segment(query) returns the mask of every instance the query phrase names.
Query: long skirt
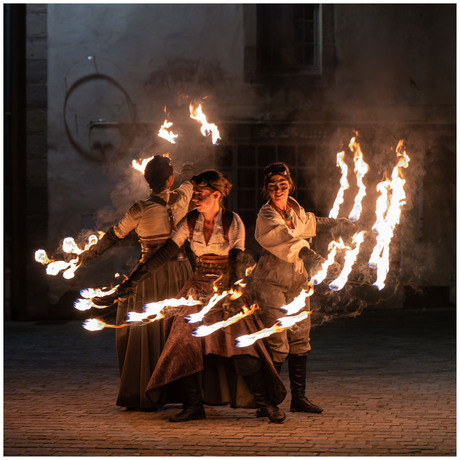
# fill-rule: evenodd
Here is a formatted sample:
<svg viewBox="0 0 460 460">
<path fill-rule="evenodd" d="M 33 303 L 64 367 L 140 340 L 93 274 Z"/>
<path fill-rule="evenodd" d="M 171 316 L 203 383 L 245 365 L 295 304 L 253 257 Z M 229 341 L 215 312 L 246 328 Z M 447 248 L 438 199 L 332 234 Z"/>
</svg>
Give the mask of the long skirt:
<svg viewBox="0 0 460 460">
<path fill-rule="evenodd" d="M 242 407 L 251 408 L 256 407 L 254 398 L 251 394 L 242 376 L 238 375 L 233 358 L 239 356 L 249 355 L 258 359 L 261 365 L 266 389 L 273 403 L 278 404 L 285 398 L 286 390 L 273 364 L 269 351 L 264 342 L 260 340 L 247 347 L 239 348 L 234 345 L 237 337 L 255 332 L 264 328 L 263 324 L 257 312 L 223 329 L 218 330 L 205 337 L 196 337 L 192 334 L 199 324 L 192 324 L 184 320 L 186 316 L 201 310 L 204 305 L 196 307 L 184 307 L 174 318 L 169 335 L 161 355 L 147 387 L 147 394 L 154 403 L 166 403 L 183 402 L 185 398 L 178 383 L 179 379 L 200 372 L 202 378 L 204 403 L 212 405 L 220 405 L 229 404 L 233 407 Z M 177 297 L 207 293 L 207 300 L 213 295 L 212 283 L 203 280 L 195 273 L 179 293 Z M 226 312 L 222 300 L 210 312 L 206 323 L 213 323 L 234 315 Z"/>
<path fill-rule="evenodd" d="M 142 324 L 132 324 L 128 326 L 116 329 L 116 345 L 120 378 L 119 390 L 116 405 L 136 410 L 145 410 L 158 408 L 145 394 L 147 385 L 163 349 L 172 321 L 160 320 L 152 323 Z M 175 297 L 192 274 L 192 270 L 188 260 L 175 260 L 167 263 L 159 269 L 152 273 L 137 286 L 134 294 L 130 295 L 125 302 L 118 302 L 116 325 L 126 324 L 127 313 L 131 311 L 142 312 L 143 306 L 147 303 Z"/>
</svg>

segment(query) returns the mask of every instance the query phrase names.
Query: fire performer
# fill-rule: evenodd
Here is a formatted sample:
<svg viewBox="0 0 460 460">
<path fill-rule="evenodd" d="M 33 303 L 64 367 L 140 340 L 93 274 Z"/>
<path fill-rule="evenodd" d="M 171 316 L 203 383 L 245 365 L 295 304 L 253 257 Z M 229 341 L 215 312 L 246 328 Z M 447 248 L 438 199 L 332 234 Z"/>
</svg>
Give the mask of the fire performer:
<svg viewBox="0 0 460 460">
<path fill-rule="evenodd" d="M 262 195 L 269 200 L 260 209 L 256 222 L 255 238 L 262 247 L 263 252 L 253 273 L 252 288 L 254 299 L 259 305 L 265 327 L 272 327 L 278 318 L 283 316 L 281 307 L 291 302 L 302 290 L 307 288 L 309 278 L 319 270 L 325 259 L 311 249 L 309 243 L 319 230 L 333 230 L 353 225 L 348 219 L 342 218 L 338 219 L 317 217 L 311 212 L 305 212 L 304 208 L 290 195 L 294 191 L 295 186 L 288 167 L 284 162 L 269 164 L 264 170 L 264 183 Z M 295 412 L 321 413 L 323 409 L 309 401 L 305 394 L 307 355 L 311 348 L 309 335 L 311 323 L 310 316 L 290 329 L 273 334 L 266 339 L 270 347 L 275 367 L 279 373 L 286 358 L 288 363 L 291 397 L 290 411 Z M 310 301 L 308 296 L 302 311 L 310 311 Z M 337 267 L 332 265 L 330 269 L 337 271 Z"/>
<path fill-rule="evenodd" d="M 205 418 L 204 403 L 215 405 L 230 404 L 234 407 L 258 407 L 260 416 L 267 416 L 272 422 L 283 423 L 286 414 L 277 407 L 286 395 L 286 391 L 264 344 L 259 342 L 243 349 L 235 347 L 235 340 L 239 335 L 255 332 L 263 327 L 261 320 L 254 314 L 202 338 L 192 336 L 194 327 L 183 317 L 197 311 L 199 307 L 187 307 L 176 316 L 162 354 L 149 382 L 147 394 L 156 401 L 158 388 L 167 391 L 178 384 L 185 397 L 179 398 L 177 394 L 163 399 L 163 403 L 183 401 L 183 411 L 170 418 L 173 423 Z M 194 273 L 177 297 L 189 295 L 202 299 L 204 304 L 210 299 L 214 291 L 221 292 L 228 290 L 242 276 L 238 273 L 241 269 L 241 259 L 245 246 L 245 229 L 241 218 L 235 213 L 225 210 L 222 203 L 232 186 L 217 170 L 207 170 L 192 178 L 194 190 L 193 201 L 196 206 L 178 225 L 166 243 L 131 275 L 118 290 L 117 295 L 124 295 L 145 275 L 161 267 L 189 240 L 197 263 Z M 224 299 L 213 307 L 205 319 L 213 323 L 233 316 L 231 304 Z"/>
<path fill-rule="evenodd" d="M 136 201 L 120 221 L 107 232 L 99 242 L 84 254 L 84 263 L 94 259 L 103 253 L 134 230 L 138 235 L 141 247 L 140 265 L 168 239 L 176 223 L 180 221 L 188 211 L 193 191 L 192 183 L 185 181 L 174 191 L 170 190 L 174 180 L 174 173 L 170 158 L 163 156 L 155 156 L 146 165 L 144 176 L 152 191 L 149 199 Z M 146 387 L 163 348 L 170 325 L 162 320 L 142 326 L 134 324 L 116 329 L 116 345 L 120 378 L 120 386 L 116 404 L 131 410 L 153 410 L 157 407 L 145 394 Z M 190 264 L 182 251 L 180 251 L 159 270 L 149 273 L 132 291 L 130 295 L 117 303 L 116 325 L 125 324 L 127 312 L 133 311 L 140 312 L 146 303 L 174 297 L 193 273 Z M 93 300 L 97 304 L 97 298 Z"/>
</svg>

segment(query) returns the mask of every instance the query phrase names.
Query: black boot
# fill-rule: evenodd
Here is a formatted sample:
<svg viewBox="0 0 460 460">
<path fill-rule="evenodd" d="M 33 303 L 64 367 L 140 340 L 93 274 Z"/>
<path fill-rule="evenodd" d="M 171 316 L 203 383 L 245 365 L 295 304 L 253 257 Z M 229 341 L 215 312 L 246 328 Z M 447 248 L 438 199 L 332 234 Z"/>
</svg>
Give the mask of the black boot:
<svg viewBox="0 0 460 460">
<path fill-rule="evenodd" d="M 290 412 L 298 412 L 321 413 L 323 409 L 309 401 L 305 394 L 306 380 L 306 367 L 307 357 L 305 353 L 301 355 L 288 355 L 288 361 L 289 375 L 291 391 L 291 401 Z"/>
<path fill-rule="evenodd" d="M 260 369 L 258 372 L 243 377 L 251 393 L 255 398 L 256 405 L 258 409 L 256 413 L 257 417 L 268 417 L 271 422 L 276 423 L 281 423 L 286 419 L 286 414 L 273 403 L 270 400 L 265 387 L 265 381 L 263 373 Z"/>
<path fill-rule="evenodd" d="M 181 381 L 186 395 L 186 399 L 183 410 L 174 416 L 170 417 L 170 422 L 183 422 L 193 420 L 198 420 L 205 419 L 206 416 L 203 404 L 202 396 L 197 373 L 184 378 Z"/>
</svg>

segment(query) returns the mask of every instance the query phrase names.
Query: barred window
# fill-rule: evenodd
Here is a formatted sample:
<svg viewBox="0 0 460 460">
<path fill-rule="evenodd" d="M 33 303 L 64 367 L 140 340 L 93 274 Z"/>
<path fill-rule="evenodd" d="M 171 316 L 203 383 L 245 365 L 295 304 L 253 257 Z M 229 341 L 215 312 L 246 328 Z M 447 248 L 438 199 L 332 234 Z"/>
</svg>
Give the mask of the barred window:
<svg viewBox="0 0 460 460">
<path fill-rule="evenodd" d="M 259 75 L 283 75 L 316 74 L 321 71 L 321 9 L 319 4 L 257 4 L 257 68 Z"/>
</svg>

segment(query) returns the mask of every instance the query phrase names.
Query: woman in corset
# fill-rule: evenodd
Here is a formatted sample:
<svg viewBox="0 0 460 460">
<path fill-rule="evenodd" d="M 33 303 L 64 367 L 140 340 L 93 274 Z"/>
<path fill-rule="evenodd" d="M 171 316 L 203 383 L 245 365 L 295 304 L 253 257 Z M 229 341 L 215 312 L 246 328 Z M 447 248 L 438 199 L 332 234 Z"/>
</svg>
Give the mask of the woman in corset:
<svg viewBox="0 0 460 460">
<path fill-rule="evenodd" d="M 118 241 L 124 238 L 134 229 L 137 234 L 141 247 L 141 255 L 138 264 L 142 264 L 170 237 L 171 232 L 188 211 L 194 187 L 189 181 L 184 181 L 175 191 L 170 190 L 174 180 L 173 167 L 169 158 L 162 156 L 154 156 L 146 166 L 144 176 L 151 189 L 151 194 L 148 199 L 136 201 L 120 221 L 107 232 L 102 239 L 85 254 L 84 263 L 96 258 Z M 134 323 L 128 326 L 116 329 L 116 345 L 120 378 L 120 385 L 116 404 L 131 410 L 154 410 L 158 407 L 145 394 L 146 388 L 165 343 L 170 325 L 165 321 L 161 320 L 141 326 Z M 127 311 L 142 312 L 143 306 L 147 303 L 164 299 L 175 297 L 192 273 L 190 264 L 183 251 L 179 251 L 157 271 L 149 273 L 133 290 L 128 297 L 118 300 L 116 325 L 126 324 Z"/>
</svg>

